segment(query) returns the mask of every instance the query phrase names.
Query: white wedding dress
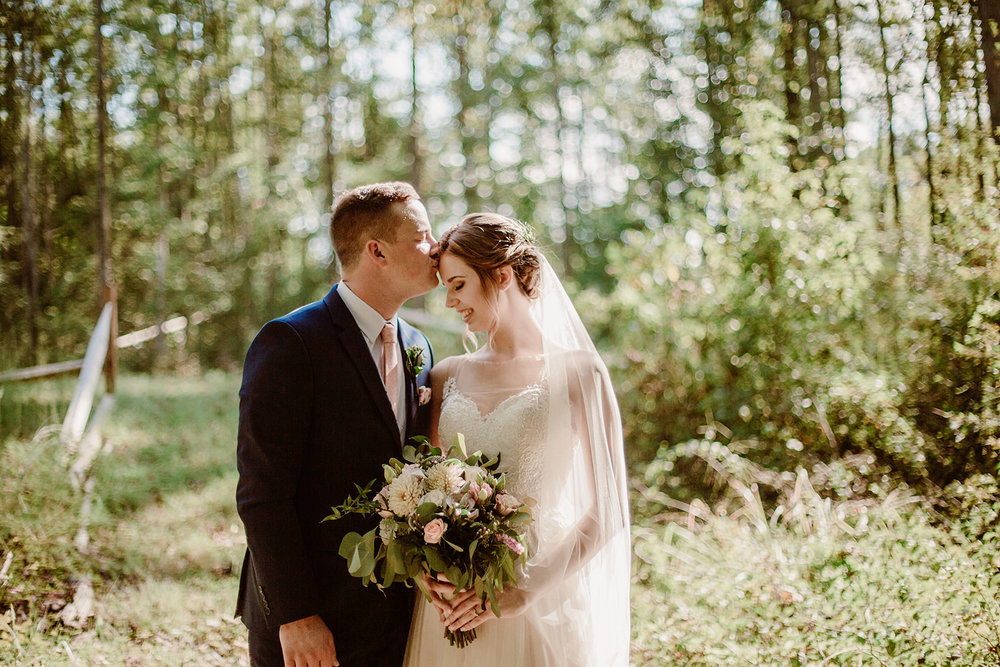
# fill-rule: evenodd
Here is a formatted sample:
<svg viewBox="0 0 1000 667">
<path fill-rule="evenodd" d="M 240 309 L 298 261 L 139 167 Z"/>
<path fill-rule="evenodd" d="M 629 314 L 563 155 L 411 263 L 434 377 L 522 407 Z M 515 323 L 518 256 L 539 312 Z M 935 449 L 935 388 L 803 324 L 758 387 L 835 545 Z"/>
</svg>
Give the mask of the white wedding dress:
<svg viewBox="0 0 1000 667">
<path fill-rule="evenodd" d="M 457 433 L 463 433 L 470 450 L 479 450 L 491 457 L 500 454 L 501 471 L 506 473 L 508 491 L 520 498 L 535 498 L 539 489 L 541 469 L 534 447 L 542 439 L 547 424 L 548 390 L 543 384 L 532 385 L 503 399 L 485 414 L 473 398 L 458 389 L 454 376 L 445 381 L 438 431 L 440 441 L 445 447 L 453 441 Z M 524 666 L 564 664 L 545 654 L 545 643 L 540 635 L 542 628 L 531 626 L 527 615 L 493 619 L 478 627 L 476 640 L 464 649 L 452 647 L 444 635 L 444 628 L 435 607 L 419 595 L 410 634 L 405 665 L 424 667 L 457 667 Z"/>
<path fill-rule="evenodd" d="M 544 261 L 540 297 L 534 301 L 532 313 L 543 335 L 544 354 L 500 362 L 486 361 L 487 355 L 472 353 L 442 362 L 441 402 L 437 423 L 438 440 L 446 449 L 461 432 L 469 450 L 501 457 L 499 469 L 506 474 L 508 492 L 534 502 L 527 538 L 528 561 L 518 572 L 517 587 L 526 602 L 521 613 L 488 620 L 476 628 L 477 638 L 463 650 L 450 646 L 436 608 L 418 594 L 404 664 L 410 667 L 627 667 L 630 635 L 629 572 L 631 554 L 628 501 L 621 420 L 608 372 L 552 268 Z"/>
<path fill-rule="evenodd" d="M 624 625 L 626 640 L 622 661 L 602 662 L 608 654 L 595 650 L 592 617 L 585 567 L 576 568 L 566 567 L 553 586 L 551 582 L 532 601 L 525 613 L 490 620 L 476 628 L 477 638 L 465 648 L 455 648 L 447 641 L 437 610 L 422 596 L 418 595 L 404 663 L 407 667 L 570 667 L 627 664 L 628 592 L 622 591 L 623 608 L 618 609 L 618 626 Z M 438 429 L 439 440 L 444 447 L 453 442 L 457 433 L 463 433 L 469 451 L 479 450 L 491 457 L 500 454 L 500 471 L 506 473 L 506 489 L 520 499 L 532 499 L 537 503 L 532 510 L 534 521 L 528 532 L 528 553 L 545 553 L 544 534 L 538 534 L 560 514 L 560 507 L 546 501 L 546 447 L 550 422 L 550 389 L 546 380 L 482 396 L 474 388 L 463 391 L 454 375 L 444 382 Z M 476 365 L 466 361 L 462 366 Z"/>
</svg>

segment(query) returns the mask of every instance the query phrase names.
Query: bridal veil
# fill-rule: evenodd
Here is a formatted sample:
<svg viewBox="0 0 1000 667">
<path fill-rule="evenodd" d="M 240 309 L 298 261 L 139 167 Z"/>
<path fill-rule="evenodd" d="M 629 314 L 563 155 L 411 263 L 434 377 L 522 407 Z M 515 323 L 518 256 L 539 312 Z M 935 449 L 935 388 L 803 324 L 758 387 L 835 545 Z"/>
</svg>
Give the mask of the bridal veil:
<svg viewBox="0 0 1000 667">
<path fill-rule="evenodd" d="M 518 586 L 533 598 L 527 612 L 538 627 L 546 647 L 545 654 L 556 657 L 555 665 L 628 666 L 630 626 L 629 590 L 630 580 L 630 554 L 629 513 L 621 418 L 609 374 L 572 303 L 550 264 L 542 257 L 538 298 L 532 304 L 532 315 L 542 331 L 545 349 L 545 373 L 550 391 L 548 423 L 541 447 L 542 470 L 532 533 L 536 541 Z"/>
</svg>

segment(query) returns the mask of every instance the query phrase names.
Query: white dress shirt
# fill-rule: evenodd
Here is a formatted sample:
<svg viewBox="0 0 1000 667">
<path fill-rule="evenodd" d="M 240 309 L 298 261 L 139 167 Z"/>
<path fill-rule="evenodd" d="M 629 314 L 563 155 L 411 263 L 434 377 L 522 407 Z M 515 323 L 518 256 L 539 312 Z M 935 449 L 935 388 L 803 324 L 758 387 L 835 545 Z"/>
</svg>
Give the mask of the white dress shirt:
<svg viewBox="0 0 1000 667">
<path fill-rule="evenodd" d="M 391 320 L 386 320 L 374 309 L 352 291 L 345 281 L 340 281 L 337 291 L 358 325 L 365 340 L 369 347 L 373 361 L 381 378 L 381 372 L 380 365 L 382 352 L 381 331 L 387 323 L 395 330 L 398 341 L 398 318 L 394 315 Z M 400 377 L 397 401 L 398 410 L 397 421 L 401 441 L 405 434 L 406 408 L 405 392 L 406 388 L 405 367 L 402 356 L 401 344 L 397 345 L 398 367 Z"/>
</svg>

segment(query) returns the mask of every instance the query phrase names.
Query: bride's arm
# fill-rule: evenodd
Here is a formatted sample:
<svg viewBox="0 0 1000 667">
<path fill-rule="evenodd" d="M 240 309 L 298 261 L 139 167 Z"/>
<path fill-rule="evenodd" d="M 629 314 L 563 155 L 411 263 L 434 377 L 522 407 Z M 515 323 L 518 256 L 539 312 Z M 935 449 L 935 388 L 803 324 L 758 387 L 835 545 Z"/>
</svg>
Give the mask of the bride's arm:
<svg viewBox="0 0 1000 667">
<path fill-rule="evenodd" d="M 439 446 L 438 428 L 443 396 L 443 390 L 445 382 L 451 375 L 451 369 L 453 365 L 453 357 L 449 357 L 430 368 L 429 374 L 431 386 L 431 395 L 429 429 L 428 437 L 433 445 Z"/>
<path fill-rule="evenodd" d="M 591 561 L 600 550 L 617 535 L 628 528 L 628 515 L 621 422 L 616 399 L 603 363 L 588 352 L 575 352 L 566 366 L 572 439 L 580 453 L 580 465 L 571 484 L 577 491 L 576 521 L 563 532 L 561 540 L 547 545 L 544 553 L 526 568 L 520 586 L 527 594 L 528 600 L 550 588 Z"/>
</svg>

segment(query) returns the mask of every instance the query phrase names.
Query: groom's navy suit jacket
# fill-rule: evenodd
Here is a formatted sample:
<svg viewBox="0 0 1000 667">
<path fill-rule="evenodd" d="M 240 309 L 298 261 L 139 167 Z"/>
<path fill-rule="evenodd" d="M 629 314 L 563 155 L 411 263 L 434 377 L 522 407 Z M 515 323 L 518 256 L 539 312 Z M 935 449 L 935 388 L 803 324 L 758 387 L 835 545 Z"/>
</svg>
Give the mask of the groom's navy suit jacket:
<svg viewBox="0 0 1000 667">
<path fill-rule="evenodd" d="M 241 576 L 237 613 L 251 631 L 276 637 L 279 625 L 319 613 L 332 631 L 342 667 L 401 665 L 413 603 L 411 590 L 398 586 L 383 592 L 348 575 L 346 561 L 337 554 L 341 540 L 348 531 L 367 532 L 373 525 L 354 515 L 332 522 L 321 522 L 331 509 L 372 479 L 382 478 L 382 463 L 401 454 L 399 431 L 378 370 L 357 323 L 334 287 L 325 298 L 266 324 L 248 349 L 241 386 L 237 458 L 239 473 L 237 505 L 246 530 L 248 547 Z M 401 350 L 415 345 L 424 350 L 425 367 L 417 378 L 406 372 L 407 437 L 424 433 L 425 409 L 418 409 L 417 386 L 428 385 L 427 374 L 433 361 L 426 336 L 400 319 L 398 329 Z"/>
</svg>

